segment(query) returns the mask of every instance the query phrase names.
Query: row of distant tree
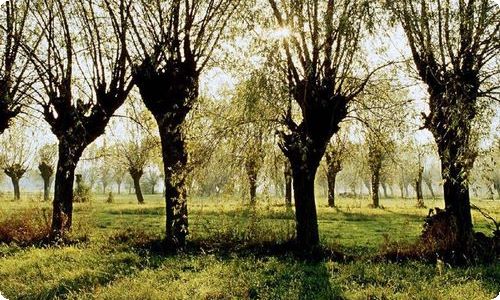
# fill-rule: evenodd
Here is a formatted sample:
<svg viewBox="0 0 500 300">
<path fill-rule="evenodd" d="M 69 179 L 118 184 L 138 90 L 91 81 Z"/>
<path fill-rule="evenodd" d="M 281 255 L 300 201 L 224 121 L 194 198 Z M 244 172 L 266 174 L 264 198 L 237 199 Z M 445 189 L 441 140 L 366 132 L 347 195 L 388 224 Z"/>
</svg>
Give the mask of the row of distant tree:
<svg viewBox="0 0 500 300">
<path fill-rule="evenodd" d="M 136 183 L 143 173 L 132 161 L 144 166 L 144 157 L 155 145 L 159 145 L 164 179 L 166 215 L 165 229 L 168 245 L 183 248 L 188 232 L 188 188 L 191 182 L 205 182 L 202 176 L 195 180 L 193 171 L 213 161 L 228 161 L 244 169 L 251 200 L 255 199 L 262 167 L 277 147 L 284 156 L 285 195 L 289 204 L 294 197 L 297 237 L 301 249 L 311 249 L 320 244 L 314 188 L 318 169 L 325 157 L 330 185 L 342 167 L 341 153 L 351 153 L 349 144 L 332 142 L 334 134 L 341 140 L 355 141 L 357 135 L 364 141 L 374 206 L 378 206 L 379 187 L 388 173 L 388 162 L 399 156 L 401 145 L 410 144 L 402 133 L 421 127 L 432 134 L 440 162 L 444 201 L 455 250 L 466 256 L 472 253 L 474 238 L 469 191 L 471 173 L 485 128 L 490 128 L 488 112 L 496 112 L 498 101 L 499 7 L 489 0 L 439 1 L 398 1 L 178 0 L 141 1 L 123 0 L 20 0 L 7 2 L 1 13 L 2 49 L 0 91 L 0 135 L 8 128 L 16 116 L 31 115 L 41 116 L 57 139 L 57 165 L 54 169 L 52 236 L 58 238 L 72 227 L 74 175 L 86 149 L 104 133 L 111 119 L 125 103 L 139 98 L 149 113 L 139 112 L 134 119 L 138 127 L 150 122 L 156 133 L 152 135 L 131 134 L 133 142 L 114 148 L 129 165 L 128 171 Z M 204 76 L 217 68 L 230 77 L 229 73 L 237 74 L 238 85 L 217 99 L 205 98 L 199 93 Z M 425 87 L 420 90 L 426 106 L 420 118 L 410 115 L 406 107 L 415 100 L 407 88 L 418 82 Z M 418 164 L 416 184 L 417 198 L 421 199 L 424 169 Z M 347 129 L 346 140 L 339 131 L 350 118 L 361 122 L 357 129 Z M 25 167 L 5 168 L 13 178 L 19 178 Z M 412 153 L 423 153 L 418 143 Z M 138 155 L 127 155 L 132 148 Z M 335 205 L 332 191 L 330 202 Z M 238 105 L 223 105 L 229 101 Z"/>
</svg>

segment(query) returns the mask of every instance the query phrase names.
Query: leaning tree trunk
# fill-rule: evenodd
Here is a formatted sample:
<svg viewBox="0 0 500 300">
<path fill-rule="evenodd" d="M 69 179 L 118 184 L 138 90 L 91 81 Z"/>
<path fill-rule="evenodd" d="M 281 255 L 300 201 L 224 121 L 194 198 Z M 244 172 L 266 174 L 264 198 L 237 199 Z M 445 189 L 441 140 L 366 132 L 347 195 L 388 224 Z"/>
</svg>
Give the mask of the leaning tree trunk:
<svg viewBox="0 0 500 300">
<path fill-rule="evenodd" d="M 285 203 L 288 208 L 292 205 L 292 170 L 289 161 L 287 161 L 286 160 L 284 169 L 285 187 Z"/>
<path fill-rule="evenodd" d="M 143 170 L 141 169 L 129 168 L 129 172 L 133 180 L 133 183 L 136 196 L 139 205 L 140 204 L 144 204 L 144 200 L 141 189 L 140 180 L 143 174 Z"/>
<path fill-rule="evenodd" d="M 181 126 L 174 126 L 161 120 L 157 120 L 159 126 L 165 175 L 165 190 L 166 212 L 166 236 L 167 242 L 175 246 L 184 246 L 188 232 L 188 218 L 187 193 L 185 183 L 187 172 L 187 153 L 185 147 L 184 136 Z"/>
<path fill-rule="evenodd" d="M 63 139 L 59 141 L 59 153 L 55 179 L 52 224 L 52 234 L 55 236 L 60 236 L 66 230 L 70 230 L 72 223 L 73 201 L 73 188 L 75 176 L 75 170 L 84 148 L 79 145 L 75 145 Z"/>
<path fill-rule="evenodd" d="M 424 179 L 424 181 L 427 187 L 431 194 L 431 196 L 434 200 L 435 199 L 435 195 L 432 184 L 432 181 L 428 179 Z"/>
<path fill-rule="evenodd" d="M 376 165 L 372 166 L 371 186 L 372 202 L 372 207 L 374 208 L 378 208 L 379 206 L 379 196 L 380 176 L 381 164 L 377 163 Z"/>
</svg>

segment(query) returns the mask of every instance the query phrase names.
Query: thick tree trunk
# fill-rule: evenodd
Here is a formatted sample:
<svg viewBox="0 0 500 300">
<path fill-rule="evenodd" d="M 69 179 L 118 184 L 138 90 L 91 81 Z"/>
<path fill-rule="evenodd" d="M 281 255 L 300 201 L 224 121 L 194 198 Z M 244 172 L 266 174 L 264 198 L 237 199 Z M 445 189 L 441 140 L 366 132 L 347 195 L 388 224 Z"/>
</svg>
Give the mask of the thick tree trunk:
<svg viewBox="0 0 500 300">
<path fill-rule="evenodd" d="M 286 206 L 291 206 L 292 204 L 292 170 L 289 161 L 286 161 L 285 164 L 284 169 L 285 189 L 285 202 Z"/>
<path fill-rule="evenodd" d="M 54 195 L 53 203 L 52 230 L 53 235 L 60 236 L 63 232 L 71 229 L 72 223 L 73 197 L 73 188 L 75 176 L 75 169 L 79 159 L 83 151 L 72 145 L 60 140 L 59 145 L 59 154 L 55 178 Z"/>
<path fill-rule="evenodd" d="M 445 207 L 456 219 L 458 233 L 457 231 L 457 248 L 461 250 L 465 253 L 470 254 L 471 246 L 473 240 L 472 235 L 472 227 L 473 229 L 470 205 L 469 190 L 467 182 L 460 173 L 462 168 L 455 162 L 442 159 L 442 176 L 444 180 L 443 187 L 444 193 Z"/>
<path fill-rule="evenodd" d="M 137 85 L 144 103 L 154 116 L 158 125 L 161 140 L 164 169 L 166 213 L 166 237 L 167 243 L 175 247 L 184 247 L 188 230 L 188 216 L 185 181 L 188 172 L 187 168 L 187 154 L 184 142 L 184 138 L 181 127 L 198 96 L 199 74 L 194 55 L 188 53 L 187 57 L 169 60 L 165 66 L 159 71 L 155 63 L 149 57 L 143 60 L 140 65 L 135 65 L 133 75 L 134 81 Z"/>
<path fill-rule="evenodd" d="M 141 170 L 131 168 L 130 167 L 129 172 L 133 180 L 133 183 L 136 196 L 139 205 L 140 204 L 144 204 L 144 200 L 141 189 L 140 180 L 143 174 L 143 171 Z"/>
<path fill-rule="evenodd" d="M 374 208 L 378 208 L 379 206 L 379 195 L 380 177 L 380 173 L 381 165 L 378 165 L 373 168 L 372 167 L 371 185 L 372 203 L 372 207 Z"/>
<path fill-rule="evenodd" d="M 185 183 L 187 172 L 187 155 L 185 147 L 184 137 L 180 125 L 172 127 L 168 124 L 157 119 L 159 125 L 165 176 L 165 191 L 166 213 L 166 241 L 176 247 L 183 247 L 186 241 L 186 237 L 188 233 L 188 218 L 187 193 Z"/>
<path fill-rule="evenodd" d="M 121 181 L 119 182 L 117 182 L 117 194 L 120 195 L 121 193 Z"/>
<path fill-rule="evenodd" d="M 16 200 L 20 200 L 20 191 L 19 182 L 19 178 L 15 177 L 11 177 L 12 185 L 13 183 L 14 195 L 14 199 Z"/>
<path fill-rule="evenodd" d="M 327 172 L 328 190 L 328 206 L 331 207 L 335 207 L 335 189 L 337 173 L 336 171 L 329 168 Z"/>
<path fill-rule="evenodd" d="M 44 201 L 48 201 L 50 198 L 50 178 L 43 177 L 44 187 Z"/>
<path fill-rule="evenodd" d="M 299 246 L 309 248 L 313 247 L 319 244 L 319 234 L 317 220 L 317 215 L 315 203 L 314 186 L 314 181 L 316 172 L 316 168 L 305 168 L 301 165 L 294 166 L 292 162 L 293 176 L 293 184 L 295 204 L 296 223 L 297 233 L 297 241 Z"/>
</svg>

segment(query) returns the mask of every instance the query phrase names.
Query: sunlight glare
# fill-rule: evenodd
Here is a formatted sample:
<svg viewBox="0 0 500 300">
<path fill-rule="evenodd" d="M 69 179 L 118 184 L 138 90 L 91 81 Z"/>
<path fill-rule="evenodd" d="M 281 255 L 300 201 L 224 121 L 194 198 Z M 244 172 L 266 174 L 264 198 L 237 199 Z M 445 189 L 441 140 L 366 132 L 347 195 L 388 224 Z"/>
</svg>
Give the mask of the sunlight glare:
<svg viewBox="0 0 500 300">
<path fill-rule="evenodd" d="M 269 33 L 269 38 L 278 40 L 279 39 L 285 39 L 291 36 L 292 32 L 291 32 L 290 28 L 285 27 L 281 27 L 274 30 L 271 30 Z"/>
</svg>

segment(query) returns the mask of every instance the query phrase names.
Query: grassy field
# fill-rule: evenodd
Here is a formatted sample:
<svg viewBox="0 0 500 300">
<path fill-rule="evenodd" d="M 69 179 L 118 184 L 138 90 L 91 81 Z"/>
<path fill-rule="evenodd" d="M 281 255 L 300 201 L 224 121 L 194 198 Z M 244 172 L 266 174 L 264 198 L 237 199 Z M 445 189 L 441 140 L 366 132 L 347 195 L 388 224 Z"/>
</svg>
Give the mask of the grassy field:
<svg viewBox="0 0 500 300">
<path fill-rule="evenodd" d="M 192 246 L 184 253 L 170 254 L 159 251 L 164 223 L 163 203 L 160 195 L 146 197 L 146 204 L 139 207 L 132 196 L 115 196 L 115 203 L 106 204 L 103 196 L 96 196 L 93 202 L 75 205 L 74 238 L 82 241 L 73 245 L 45 247 L 23 247 L 0 244 L 0 292 L 9 299 L 342 299 L 493 299 L 500 291 L 500 264 L 462 268 L 451 268 L 447 266 L 442 270 L 433 264 L 416 261 L 394 263 L 375 259 L 388 244 L 415 242 L 421 230 L 422 221 L 429 209 L 415 209 L 413 200 L 381 200 L 384 209 L 368 209 L 369 200 L 339 199 L 337 210 L 321 205 L 327 201 L 319 198 L 319 223 L 322 245 L 346 255 L 329 259 L 305 260 L 285 251 L 265 251 L 267 245 L 284 243 L 294 236 L 293 212 L 275 202 L 262 200 L 256 209 L 247 208 L 240 202 L 229 199 L 190 199 L 190 242 Z M 50 204 L 29 200 L 14 202 L 3 198 L 0 202 L 0 222 L 15 214 L 50 214 Z M 475 204 L 485 209 L 498 219 L 500 215 L 500 202 L 475 200 Z M 475 229 L 489 233 L 488 222 L 474 211 Z M 441 201 L 426 201 L 428 207 L 442 206 Z"/>
</svg>

